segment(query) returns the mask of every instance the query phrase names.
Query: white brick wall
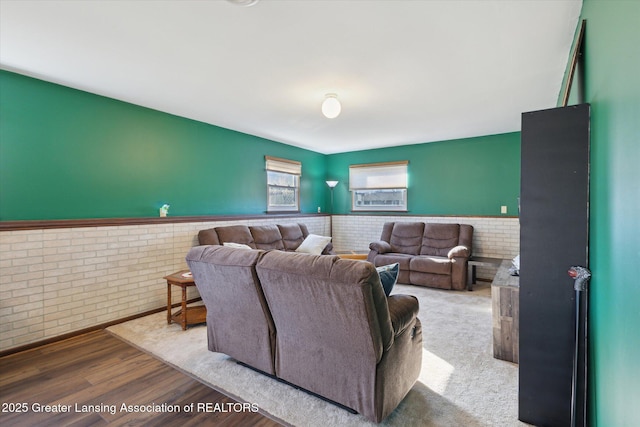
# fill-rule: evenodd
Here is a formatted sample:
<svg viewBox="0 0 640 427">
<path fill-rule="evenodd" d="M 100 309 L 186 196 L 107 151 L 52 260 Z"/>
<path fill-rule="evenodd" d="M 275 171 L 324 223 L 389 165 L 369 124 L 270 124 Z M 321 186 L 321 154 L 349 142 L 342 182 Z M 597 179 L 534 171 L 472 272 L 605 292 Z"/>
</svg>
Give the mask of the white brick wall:
<svg viewBox="0 0 640 427">
<path fill-rule="evenodd" d="M 245 220 L 99 227 L 11 231 L 0 232 L 0 351 L 39 341 L 166 306 L 167 291 L 164 276 L 187 267 L 184 257 L 190 248 L 197 244 L 197 234 L 200 230 L 224 225 L 243 224 L 251 225 L 302 222 L 306 224 L 310 233 L 326 235 L 330 233 L 328 216 Z M 180 301 L 180 289 L 173 286 L 172 302 Z M 197 289 L 191 288 L 189 298 L 197 297 Z"/>
<path fill-rule="evenodd" d="M 241 224 L 253 225 L 301 222 L 306 224 L 311 234 L 330 235 L 330 219 L 325 216 L 299 218 L 273 218 L 244 220 L 75 228 L 0 232 L 0 351 L 17 347 L 166 306 L 166 282 L 163 277 L 175 271 L 187 268 L 184 258 L 189 249 L 197 243 L 197 231 L 218 226 Z M 474 253 L 478 255 L 511 258 L 518 253 L 519 225 L 517 218 L 439 217 L 406 217 L 345 215 L 333 217 L 334 247 L 338 250 L 367 250 L 370 242 L 379 239 L 384 221 L 418 221 L 467 223 L 475 226 Z M 177 303 L 180 297 L 178 287 L 173 287 L 172 300 Z M 189 298 L 197 297 L 197 291 L 193 288 Z"/>
</svg>

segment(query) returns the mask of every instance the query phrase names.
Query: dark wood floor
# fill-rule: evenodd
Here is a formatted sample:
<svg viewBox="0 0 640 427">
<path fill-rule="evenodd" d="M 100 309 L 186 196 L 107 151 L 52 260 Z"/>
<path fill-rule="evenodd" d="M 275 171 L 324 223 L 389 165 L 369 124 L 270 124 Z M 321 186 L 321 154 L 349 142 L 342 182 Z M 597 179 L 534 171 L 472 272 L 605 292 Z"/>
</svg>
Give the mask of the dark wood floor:
<svg viewBox="0 0 640 427">
<path fill-rule="evenodd" d="M 255 412 L 255 406 L 244 409 L 242 405 L 103 331 L 96 331 L 70 339 L 0 358 L 0 426 L 34 426 L 38 425 L 77 426 L 123 425 L 168 426 L 214 425 L 219 426 L 279 426 L 281 425 Z M 122 405 L 149 405 L 154 403 L 161 406 L 152 409 L 156 412 L 132 412 L 122 409 Z M 178 405 L 180 412 L 169 412 L 168 406 Z M 186 412 L 183 408 L 194 403 L 194 412 Z M 67 410 L 69 412 L 38 412 L 48 410 Z M 201 411 L 197 410 L 200 403 Z"/>
</svg>

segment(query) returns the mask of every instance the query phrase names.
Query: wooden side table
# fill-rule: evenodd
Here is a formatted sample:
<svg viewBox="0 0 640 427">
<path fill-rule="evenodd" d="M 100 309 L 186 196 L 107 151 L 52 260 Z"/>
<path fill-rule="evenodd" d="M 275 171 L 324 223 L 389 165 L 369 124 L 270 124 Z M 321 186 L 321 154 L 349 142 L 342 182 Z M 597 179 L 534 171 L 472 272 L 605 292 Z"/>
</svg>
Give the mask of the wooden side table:
<svg viewBox="0 0 640 427">
<path fill-rule="evenodd" d="M 510 276 L 509 269 L 512 264 L 510 260 L 504 260 L 501 264 L 491 285 L 492 303 L 493 333 L 493 353 L 495 358 L 508 361 L 515 363 L 519 363 L 519 276 Z"/>
<path fill-rule="evenodd" d="M 337 254 L 340 258 L 345 259 L 366 260 L 368 255 L 368 250 L 367 252 L 361 251 L 357 251 L 354 250 L 350 251 L 343 251 L 337 252 Z"/>
<path fill-rule="evenodd" d="M 476 280 L 476 266 L 489 267 L 499 267 L 504 259 L 497 258 L 473 256 L 469 258 L 468 262 L 467 283 L 466 283 L 468 291 L 472 291 L 473 284 L 475 284 Z"/>
<path fill-rule="evenodd" d="M 164 277 L 167 282 L 167 322 L 169 325 L 173 321 L 182 325 L 182 330 L 186 330 L 187 325 L 202 323 L 206 322 L 206 307 L 203 305 L 187 307 L 187 288 L 195 285 L 194 279 L 190 274 L 190 270 L 182 270 Z M 176 312 L 172 314 L 171 289 L 172 285 L 181 287 L 182 291 L 181 308 Z"/>
</svg>

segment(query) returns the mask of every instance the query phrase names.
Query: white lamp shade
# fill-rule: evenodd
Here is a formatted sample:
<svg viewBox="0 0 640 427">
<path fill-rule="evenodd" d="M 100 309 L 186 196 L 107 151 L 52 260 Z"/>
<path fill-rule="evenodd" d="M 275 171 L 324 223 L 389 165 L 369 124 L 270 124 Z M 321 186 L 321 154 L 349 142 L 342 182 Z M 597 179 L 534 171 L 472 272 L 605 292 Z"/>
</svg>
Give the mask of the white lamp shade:
<svg viewBox="0 0 640 427">
<path fill-rule="evenodd" d="M 335 94 L 328 94 L 322 104 L 322 112 L 324 116 L 331 119 L 336 117 L 340 114 L 341 110 L 341 105 Z"/>
<path fill-rule="evenodd" d="M 326 183 L 330 188 L 334 188 L 338 183 L 340 181 L 331 180 L 327 180 Z"/>
</svg>

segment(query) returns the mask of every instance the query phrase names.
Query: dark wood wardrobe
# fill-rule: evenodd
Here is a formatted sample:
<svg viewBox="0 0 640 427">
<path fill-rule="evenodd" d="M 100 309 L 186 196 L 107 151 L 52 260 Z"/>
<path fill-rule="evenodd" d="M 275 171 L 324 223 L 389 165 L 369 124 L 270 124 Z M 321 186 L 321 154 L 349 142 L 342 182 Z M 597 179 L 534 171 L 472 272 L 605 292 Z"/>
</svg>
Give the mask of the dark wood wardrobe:
<svg viewBox="0 0 640 427">
<path fill-rule="evenodd" d="M 567 273 L 572 266 L 588 267 L 589 211 L 589 169 L 590 105 L 583 104 L 522 114 L 521 153 L 520 238 L 520 309 L 519 420 L 539 426 L 570 426 L 572 409 L 575 400 L 575 426 L 586 426 L 587 358 L 586 331 L 587 295 L 578 295 L 574 290 L 574 281 Z M 573 379 L 576 321 L 576 312 L 580 312 L 579 356 L 577 360 L 577 389 L 573 394 Z M 576 298 L 581 306 L 576 310 Z"/>
</svg>

